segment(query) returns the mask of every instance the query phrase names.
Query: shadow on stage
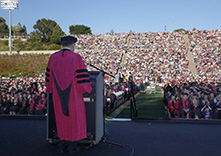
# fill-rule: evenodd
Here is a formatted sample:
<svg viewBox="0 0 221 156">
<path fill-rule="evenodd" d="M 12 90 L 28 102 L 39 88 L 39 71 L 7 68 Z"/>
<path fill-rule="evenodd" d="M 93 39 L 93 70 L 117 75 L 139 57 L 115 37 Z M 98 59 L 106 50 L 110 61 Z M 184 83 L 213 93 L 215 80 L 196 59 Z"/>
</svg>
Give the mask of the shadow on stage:
<svg viewBox="0 0 221 156">
<path fill-rule="evenodd" d="M 106 128 L 107 134 L 106 133 L 107 140 L 124 145 L 122 147 L 104 143 L 99 143 L 87 149 L 81 150 L 73 155 L 80 156 L 140 156 L 152 155 L 155 156 L 171 155 L 178 156 L 176 155 L 184 156 L 189 155 L 190 151 L 194 155 L 202 155 L 200 156 L 209 155 L 218 156 L 221 152 L 220 143 L 221 145 L 221 122 L 213 120 L 209 121 L 191 120 L 187 121 L 175 120 L 157 120 L 153 119 L 149 120 L 145 120 L 137 119 L 138 120 L 126 121 L 108 121 Z M 18 116 L 0 115 L 0 150 L 1 156 L 13 156 L 11 155 L 22 156 L 30 155 L 34 156 L 45 155 L 49 156 L 64 155 L 71 155 L 69 154 L 60 154 L 55 144 L 51 144 L 46 140 L 47 122 L 45 116 Z"/>
</svg>

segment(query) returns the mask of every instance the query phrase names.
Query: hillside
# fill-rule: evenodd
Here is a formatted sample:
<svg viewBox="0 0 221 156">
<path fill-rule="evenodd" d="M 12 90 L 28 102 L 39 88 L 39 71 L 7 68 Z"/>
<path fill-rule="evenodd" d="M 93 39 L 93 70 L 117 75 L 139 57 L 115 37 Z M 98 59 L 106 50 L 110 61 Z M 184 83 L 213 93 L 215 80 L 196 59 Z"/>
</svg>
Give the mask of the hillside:
<svg viewBox="0 0 221 156">
<path fill-rule="evenodd" d="M 21 55 L 15 54 L 17 55 L 0 55 L 0 76 L 28 76 L 26 75 L 34 76 L 41 73 L 44 73 L 46 68 L 47 64 L 50 54 L 27 54 Z"/>
</svg>

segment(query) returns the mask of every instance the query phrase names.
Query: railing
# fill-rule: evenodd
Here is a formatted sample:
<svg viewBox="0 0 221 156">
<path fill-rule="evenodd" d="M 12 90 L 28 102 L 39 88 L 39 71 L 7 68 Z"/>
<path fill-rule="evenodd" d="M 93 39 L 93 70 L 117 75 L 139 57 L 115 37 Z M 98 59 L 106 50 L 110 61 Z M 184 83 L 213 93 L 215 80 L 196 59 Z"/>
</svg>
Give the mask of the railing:
<svg viewBox="0 0 221 156">
<path fill-rule="evenodd" d="M 126 97 L 126 93 L 122 91 L 120 91 L 112 93 L 109 97 L 104 97 L 105 99 L 104 98 L 105 103 L 104 104 L 105 114 L 109 115 L 110 114 L 125 102 L 126 98 L 124 97 Z"/>
</svg>

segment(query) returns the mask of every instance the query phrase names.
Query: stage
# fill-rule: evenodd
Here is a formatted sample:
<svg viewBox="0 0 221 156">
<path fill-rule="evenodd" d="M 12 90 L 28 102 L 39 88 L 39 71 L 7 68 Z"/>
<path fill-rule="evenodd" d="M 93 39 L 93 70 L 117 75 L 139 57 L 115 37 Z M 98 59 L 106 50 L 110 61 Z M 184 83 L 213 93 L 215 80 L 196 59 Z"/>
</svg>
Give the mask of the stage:
<svg viewBox="0 0 221 156">
<path fill-rule="evenodd" d="M 83 151 L 78 152 L 72 155 L 81 156 L 129 156 L 133 153 L 133 156 L 186 156 L 221 156 L 221 124 L 197 123 L 191 123 L 185 122 L 175 123 L 147 121 L 143 121 L 112 121 L 107 124 L 107 135 L 106 133 L 107 141 L 113 142 L 124 145 L 124 147 L 119 147 L 105 143 L 101 143 L 93 147 Z M 21 118 L 17 119 L 3 118 L 0 119 L 0 156 L 42 156 L 46 155 L 48 156 L 69 155 L 71 154 L 62 154 L 58 153 L 57 147 L 51 144 L 46 141 L 46 121 L 44 117 L 40 118 L 32 118 L 26 119 Z"/>
</svg>

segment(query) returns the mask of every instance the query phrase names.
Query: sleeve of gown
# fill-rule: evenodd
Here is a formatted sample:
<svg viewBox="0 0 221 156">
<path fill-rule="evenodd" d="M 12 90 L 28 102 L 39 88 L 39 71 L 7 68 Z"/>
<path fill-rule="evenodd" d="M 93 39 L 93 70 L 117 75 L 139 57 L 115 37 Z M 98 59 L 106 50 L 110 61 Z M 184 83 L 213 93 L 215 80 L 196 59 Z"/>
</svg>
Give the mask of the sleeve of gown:
<svg viewBox="0 0 221 156">
<path fill-rule="evenodd" d="M 78 61 L 75 75 L 76 77 L 77 87 L 80 92 L 85 93 L 90 93 L 92 90 L 91 84 L 90 83 L 88 70 L 87 70 L 85 65 L 80 55 L 78 55 Z"/>
<path fill-rule="evenodd" d="M 50 63 L 51 57 L 50 57 L 46 70 L 45 77 L 46 75 L 45 79 L 45 83 L 47 88 L 46 91 L 50 93 L 52 93 L 52 84 L 53 86 L 52 82 L 53 84 L 52 80 L 53 81 L 52 77 L 53 79 L 51 67 Z"/>
</svg>

